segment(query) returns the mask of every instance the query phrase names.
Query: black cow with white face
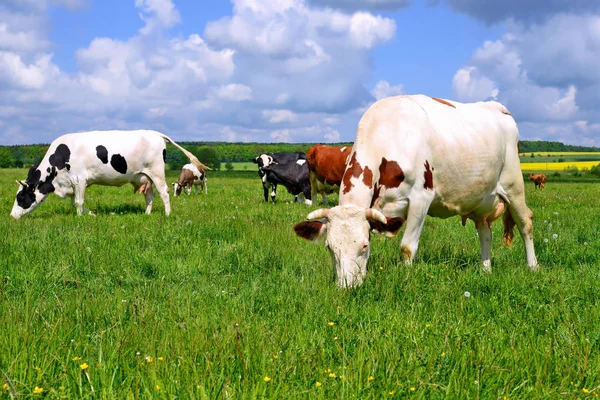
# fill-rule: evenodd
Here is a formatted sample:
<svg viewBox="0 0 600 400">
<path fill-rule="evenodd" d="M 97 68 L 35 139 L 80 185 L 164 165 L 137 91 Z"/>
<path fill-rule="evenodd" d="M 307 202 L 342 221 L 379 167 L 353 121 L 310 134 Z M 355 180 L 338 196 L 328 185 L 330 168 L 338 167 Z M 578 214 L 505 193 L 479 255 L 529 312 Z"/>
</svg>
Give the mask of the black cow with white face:
<svg viewBox="0 0 600 400">
<path fill-rule="evenodd" d="M 279 184 L 284 185 L 289 193 L 293 194 L 298 202 L 303 202 L 308 205 L 312 204 L 310 180 L 309 173 L 310 173 L 306 159 L 300 159 L 295 162 L 284 164 L 279 164 L 273 163 L 268 166 L 261 168 L 265 175 L 265 181 L 275 185 Z"/>
<path fill-rule="evenodd" d="M 270 195 L 273 203 L 275 202 L 277 183 L 267 181 L 265 172 L 263 171 L 263 167 L 267 167 L 273 164 L 283 165 L 291 163 L 294 163 L 299 160 L 306 160 L 306 155 L 302 152 L 279 152 L 277 153 L 265 153 L 253 159 L 252 162 L 258 164 L 258 173 L 262 183 L 265 202 L 268 202 L 269 195 L 269 191 L 271 191 Z M 295 200 L 297 200 L 297 196 L 295 196 Z"/>
<path fill-rule="evenodd" d="M 61 136 L 52 142 L 41 163 L 30 168 L 26 181 L 16 181 L 20 185 L 11 213 L 12 218 L 18 219 L 36 209 L 51 192 L 61 197 L 70 197 L 79 215 L 89 211 L 84 207 L 84 197 L 86 188 L 94 184 L 116 186 L 131 183 L 135 191 L 139 189 L 145 195 L 147 215 L 151 212 L 154 195 L 152 184 L 156 187 L 165 207 L 165 214 L 170 215 L 170 205 L 167 185 L 165 179 L 165 162 L 166 152 L 165 141 L 170 142 L 184 153 L 201 170 L 207 169 L 194 155 L 180 146 L 164 134 L 155 131 L 139 130 L 135 131 L 96 131 L 68 134 Z"/>
</svg>

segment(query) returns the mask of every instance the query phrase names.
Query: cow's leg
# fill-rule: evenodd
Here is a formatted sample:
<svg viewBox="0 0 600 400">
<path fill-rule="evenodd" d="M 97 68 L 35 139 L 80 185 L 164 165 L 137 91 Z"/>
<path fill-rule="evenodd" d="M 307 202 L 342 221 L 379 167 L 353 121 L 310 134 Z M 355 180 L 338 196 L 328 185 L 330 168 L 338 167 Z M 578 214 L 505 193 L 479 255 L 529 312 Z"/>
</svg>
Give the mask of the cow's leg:
<svg viewBox="0 0 600 400">
<path fill-rule="evenodd" d="M 185 189 L 188 196 L 191 195 L 192 189 L 192 184 L 188 184 L 190 185 L 187 185 Z"/>
<path fill-rule="evenodd" d="M 155 196 L 154 191 L 151 185 L 148 189 L 144 194 L 145 197 L 146 205 L 145 213 L 149 215 L 150 214 L 152 209 L 154 196 Z"/>
<path fill-rule="evenodd" d="M 533 213 L 526 205 L 524 195 L 518 196 L 515 198 L 511 198 L 509 194 L 508 202 L 509 211 L 517 226 L 524 242 L 527 260 L 527 263 L 531 270 L 538 270 L 538 264 L 534 249 L 533 236 Z"/>
<path fill-rule="evenodd" d="M 482 268 L 484 272 L 491 272 L 491 258 L 492 233 L 491 229 L 486 222 L 481 222 L 477 228 L 480 243 L 481 253 L 481 257 L 483 264 Z"/>
<path fill-rule="evenodd" d="M 309 205 L 309 206 L 312 205 L 312 199 L 314 198 L 316 202 L 316 197 L 312 197 L 311 188 L 311 186 L 310 185 L 306 185 L 303 190 L 303 194 L 305 198 L 304 200 L 304 204 Z"/>
<path fill-rule="evenodd" d="M 158 165 L 152 170 L 146 170 L 142 172 L 149 177 L 156 189 L 163 202 L 165 209 L 165 213 L 167 216 L 170 215 L 171 210 L 168 186 L 165 179 L 164 174 L 164 165 Z M 162 168 L 162 171 L 159 169 Z"/>
<path fill-rule="evenodd" d="M 406 228 L 401 243 L 401 251 L 403 259 L 408 263 L 412 263 L 418 247 L 420 236 L 422 231 L 429 207 L 434 197 L 434 192 L 430 190 L 427 190 L 423 193 L 410 196 L 406 222 Z"/>
<path fill-rule="evenodd" d="M 74 189 L 74 194 L 72 203 L 76 208 L 78 216 L 82 216 L 85 213 L 89 213 L 91 216 L 95 214 L 88 210 L 84 206 L 84 201 L 86 186 L 85 182 L 83 183 L 79 183 L 75 184 Z"/>
<path fill-rule="evenodd" d="M 324 191 L 320 194 L 322 194 L 323 205 L 326 206 L 328 206 L 328 200 L 326 194 L 326 192 Z M 315 200 L 315 205 L 316 203 L 316 197 L 317 196 L 313 197 Z"/>
<path fill-rule="evenodd" d="M 274 204 L 276 199 L 276 194 L 277 184 L 273 183 L 271 189 L 271 199 Z"/>
<path fill-rule="evenodd" d="M 194 184 L 195 194 L 198 195 L 199 191 L 198 184 Z"/>
<path fill-rule="evenodd" d="M 203 182 L 203 187 L 206 195 L 207 193 L 207 181 L 206 178 Z"/>
</svg>

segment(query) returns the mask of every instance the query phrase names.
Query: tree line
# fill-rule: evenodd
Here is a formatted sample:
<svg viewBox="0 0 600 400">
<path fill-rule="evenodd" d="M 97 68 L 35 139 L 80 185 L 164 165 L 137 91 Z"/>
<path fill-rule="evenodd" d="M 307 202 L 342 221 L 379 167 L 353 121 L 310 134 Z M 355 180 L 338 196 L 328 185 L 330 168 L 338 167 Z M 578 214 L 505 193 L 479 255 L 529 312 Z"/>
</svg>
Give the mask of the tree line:
<svg viewBox="0 0 600 400">
<path fill-rule="evenodd" d="M 217 142 L 179 142 L 182 146 L 197 156 L 199 160 L 211 168 L 217 170 L 221 169 L 221 163 L 244 162 L 250 162 L 258 155 L 271 152 L 294 152 L 299 151 L 306 152 L 314 143 L 239 143 Z M 17 168 L 28 167 L 40 162 L 48 149 L 49 144 L 35 144 L 29 145 L 0 146 L 0 168 Z M 559 142 L 547 141 L 520 141 L 520 149 L 521 153 L 540 152 L 598 152 L 600 148 L 594 147 L 567 145 Z M 166 162 L 171 169 L 178 169 L 189 161 L 186 156 L 173 146 L 167 146 Z M 352 143 L 337 143 L 336 145 L 352 145 Z"/>
</svg>

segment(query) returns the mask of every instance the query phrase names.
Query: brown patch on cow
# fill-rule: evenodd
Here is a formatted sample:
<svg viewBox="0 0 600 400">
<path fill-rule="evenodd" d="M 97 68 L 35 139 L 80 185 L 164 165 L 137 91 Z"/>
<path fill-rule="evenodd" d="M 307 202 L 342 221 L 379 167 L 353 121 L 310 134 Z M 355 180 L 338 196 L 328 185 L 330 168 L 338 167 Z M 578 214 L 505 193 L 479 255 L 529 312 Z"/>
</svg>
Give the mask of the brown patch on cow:
<svg viewBox="0 0 600 400">
<path fill-rule="evenodd" d="M 194 182 L 195 178 L 195 177 L 192 171 L 186 168 L 187 169 L 182 169 L 182 170 L 178 179 L 178 184 L 182 186 L 189 185 L 190 185 Z"/>
<path fill-rule="evenodd" d="M 429 167 L 431 166 L 430 165 L 428 161 L 427 159 L 424 165 L 425 166 L 424 177 L 425 182 L 424 183 L 424 188 L 432 190 L 434 188 L 433 181 L 433 176 L 432 172 L 434 169 Z"/>
<path fill-rule="evenodd" d="M 379 179 L 379 185 L 385 186 L 387 188 L 394 188 L 399 187 L 405 178 L 403 171 L 396 161 L 389 161 L 383 157 L 379 169 L 380 176 Z"/>
<path fill-rule="evenodd" d="M 391 237 L 395 236 L 405 221 L 404 218 L 399 217 L 395 217 L 391 218 L 386 216 L 387 223 L 385 224 L 379 221 L 375 220 L 369 220 L 370 225 L 371 229 Z"/>
<path fill-rule="evenodd" d="M 520 154 L 520 141 L 518 141 L 517 144 L 517 153 Z"/>
<path fill-rule="evenodd" d="M 507 109 L 503 109 L 501 112 L 506 115 L 511 116 L 511 114 Z"/>
<path fill-rule="evenodd" d="M 457 108 L 454 105 L 447 101 L 446 100 L 434 97 L 432 97 L 432 99 L 442 104 L 449 106 L 453 108 Z"/>
<path fill-rule="evenodd" d="M 363 171 L 363 182 L 367 187 L 372 188 L 373 184 L 373 173 L 368 166 L 366 166 Z"/>
<path fill-rule="evenodd" d="M 342 179 L 344 186 L 343 194 L 346 194 L 352 189 L 353 185 L 351 182 L 351 177 L 358 178 L 363 173 L 363 169 L 359 162 L 356 159 L 356 151 L 352 156 L 352 157 L 346 168 L 345 172 Z"/>
<path fill-rule="evenodd" d="M 321 230 L 324 224 L 319 221 L 304 221 L 294 225 L 293 229 L 298 236 L 307 240 L 316 240 L 319 236 Z"/>
<path fill-rule="evenodd" d="M 514 234 L 514 230 L 515 222 L 510 211 L 511 210 L 506 210 L 503 216 L 503 223 L 504 227 L 503 238 L 503 243 L 505 246 L 512 247 Z"/>
<path fill-rule="evenodd" d="M 379 197 L 381 188 L 381 186 L 375 183 L 373 196 L 370 204 L 370 208 L 372 208 Z"/>
</svg>

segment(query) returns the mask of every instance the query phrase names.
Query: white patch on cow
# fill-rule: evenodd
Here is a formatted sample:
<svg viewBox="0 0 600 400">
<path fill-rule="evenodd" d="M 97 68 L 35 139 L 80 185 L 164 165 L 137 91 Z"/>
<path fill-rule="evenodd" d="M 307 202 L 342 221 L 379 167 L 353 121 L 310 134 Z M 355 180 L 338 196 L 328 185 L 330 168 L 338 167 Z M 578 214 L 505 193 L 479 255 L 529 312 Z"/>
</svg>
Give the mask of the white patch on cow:
<svg viewBox="0 0 600 400">
<path fill-rule="evenodd" d="M 262 161 L 262 166 L 265 167 L 269 166 L 272 162 L 273 164 L 273 159 L 271 156 L 264 154 L 263 154 L 259 156 Z"/>
<path fill-rule="evenodd" d="M 346 149 L 348 147 L 345 146 L 341 148 L 340 151 L 341 152 L 343 153 Z"/>
<path fill-rule="evenodd" d="M 304 159 L 299 159 L 296 163 L 299 165 L 304 165 L 306 162 L 306 160 Z"/>
</svg>

